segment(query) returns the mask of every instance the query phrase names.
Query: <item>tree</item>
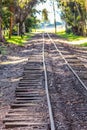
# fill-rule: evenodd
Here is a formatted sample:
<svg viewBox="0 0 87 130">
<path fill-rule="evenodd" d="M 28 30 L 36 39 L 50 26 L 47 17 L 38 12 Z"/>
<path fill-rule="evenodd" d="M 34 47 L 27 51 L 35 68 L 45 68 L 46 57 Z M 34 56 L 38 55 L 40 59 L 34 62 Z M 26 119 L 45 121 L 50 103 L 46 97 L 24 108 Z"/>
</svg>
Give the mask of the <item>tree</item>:
<svg viewBox="0 0 87 130">
<path fill-rule="evenodd" d="M 22 1 L 20 4 L 20 0 L 19 1 L 16 8 L 16 13 L 15 11 L 16 15 L 16 18 L 15 16 L 16 23 L 19 23 L 19 30 L 20 34 L 19 32 L 20 36 L 22 34 L 23 30 L 22 31 L 23 24 L 25 21 L 28 16 L 29 18 L 29 14 L 31 17 L 32 11 L 38 2 L 44 2 L 44 0 L 25 0 L 22 4 Z"/>
<path fill-rule="evenodd" d="M 48 13 L 47 9 L 44 8 L 42 11 L 42 17 L 43 21 L 47 22 L 48 20 Z"/>
<path fill-rule="evenodd" d="M 36 17 L 32 16 L 31 17 L 29 16 L 25 21 L 25 26 L 26 32 L 30 32 L 32 28 L 36 29 L 37 24 L 38 20 L 37 21 Z"/>
<path fill-rule="evenodd" d="M 78 35 L 86 35 L 86 9 L 85 0 L 61 0 L 63 1 L 60 0 L 59 3 L 60 6 L 62 11 L 62 17 L 64 21 L 65 21 L 67 26 L 65 27 L 70 27 L 73 33 L 77 34 Z"/>
<path fill-rule="evenodd" d="M 10 21 L 9 34 L 9 38 L 11 38 L 13 26 L 14 24 L 14 15 L 15 11 L 14 13 L 15 7 L 14 8 L 15 4 L 14 6 L 15 2 L 14 0 L 10 0 L 9 6 L 10 16 Z"/>
<path fill-rule="evenodd" d="M 0 42 L 1 41 L 5 42 L 5 39 L 3 35 L 2 34 L 2 24 L 4 24 L 4 28 L 7 24 L 7 21 L 5 20 L 9 19 L 9 18 L 6 18 L 6 15 L 10 17 L 10 24 L 11 23 L 10 25 L 9 23 L 10 27 L 10 30 L 12 30 L 12 25 L 11 25 L 12 23 L 12 18 L 11 14 L 12 6 L 11 5 L 13 0 L 3 0 L 5 1 L 1 0 L 0 3 L 0 40 L 1 38 Z M 8 20 L 8 22 L 9 22 L 9 21 Z M 5 24 L 6 24 L 6 25 L 5 26 Z"/>
<path fill-rule="evenodd" d="M 53 8 L 54 20 L 55 34 L 57 32 L 57 28 L 56 21 L 56 8 L 55 4 L 56 6 L 58 2 L 59 4 L 59 0 L 50 0 L 51 4 L 51 5 Z"/>
<path fill-rule="evenodd" d="M 10 39 L 12 34 L 13 28 L 16 24 L 19 24 L 19 29 L 20 35 L 21 35 L 23 31 L 22 28 L 23 30 L 23 25 L 27 17 L 29 17 L 29 14 L 31 17 L 32 11 L 38 2 L 43 2 L 46 0 L 0 0 L 0 41 L 6 42 L 5 41 L 5 40 L 2 34 L 2 29 L 2 25 L 4 25 L 3 27 L 9 27 L 9 37 Z"/>
<path fill-rule="evenodd" d="M 2 34 L 2 8 L 3 7 L 2 3 L 3 5 L 2 0 L 0 2 L 0 42 L 5 42 L 5 40 Z"/>
<path fill-rule="evenodd" d="M 56 26 L 56 17 L 55 6 L 54 0 L 53 1 L 53 6 L 54 18 L 54 22 L 55 28 L 55 32 L 56 34 L 56 29 L 57 31 Z"/>
</svg>

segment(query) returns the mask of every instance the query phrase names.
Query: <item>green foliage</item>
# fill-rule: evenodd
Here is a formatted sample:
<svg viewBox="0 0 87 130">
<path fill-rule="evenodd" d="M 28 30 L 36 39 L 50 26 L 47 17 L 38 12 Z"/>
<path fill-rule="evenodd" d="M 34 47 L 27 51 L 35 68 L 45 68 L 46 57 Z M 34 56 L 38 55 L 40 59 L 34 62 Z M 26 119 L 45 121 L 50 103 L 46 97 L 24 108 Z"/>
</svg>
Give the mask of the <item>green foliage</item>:
<svg viewBox="0 0 87 130">
<path fill-rule="evenodd" d="M 26 32 L 30 32 L 33 27 L 34 29 L 37 25 L 35 24 L 37 24 L 37 20 L 36 17 L 32 16 L 30 17 L 29 17 L 25 20 L 25 24 Z"/>
<path fill-rule="evenodd" d="M 10 15 L 11 14 L 9 10 L 7 9 L 9 8 L 4 7 L 2 10 L 2 16 L 3 22 L 2 23 L 4 28 L 8 28 L 9 27 Z"/>
<path fill-rule="evenodd" d="M 83 47 L 87 47 L 87 42 L 84 43 L 77 46 Z"/>
<path fill-rule="evenodd" d="M 73 45 L 76 46 L 83 47 L 87 47 L 87 41 L 86 43 L 87 39 L 86 38 L 82 36 L 78 36 L 72 33 L 67 33 L 64 31 L 62 32 L 58 32 L 56 33 L 59 37 L 67 40 L 68 41 L 73 42 L 77 41 L 76 42 L 78 41 L 78 43 L 81 39 L 82 42 L 78 44 Z"/>
<path fill-rule="evenodd" d="M 67 29 L 69 25 L 72 29 L 72 31 L 74 34 L 81 35 L 86 35 L 86 31 L 85 30 L 86 26 L 86 22 L 84 21 L 86 21 L 87 13 L 87 8 L 86 1 L 84 0 L 61 0 L 63 1 L 59 0 L 59 5 L 62 11 L 62 12 L 61 16 L 64 21 L 65 21 L 67 26 L 66 25 L 66 29 Z"/>
<path fill-rule="evenodd" d="M 8 43 L 15 44 L 19 46 L 24 46 L 24 45 L 28 39 L 29 40 L 33 35 L 33 33 L 28 33 L 30 34 L 23 35 L 23 37 L 19 36 L 12 36 L 10 40 L 7 36 L 6 38 Z"/>
<path fill-rule="evenodd" d="M 23 24 L 27 18 L 28 16 L 32 16 L 32 14 L 36 12 L 34 8 L 36 5 L 37 4 L 40 2 L 44 2 L 46 0 L 0 0 L 0 41 L 4 41 L 2 33 L 5 28 L 9 28 L 10 32 L 9 30 L 10 34 L 9 32 L 10 35 L 9 35 L 11 38 L 12 31 L 15 25 L 19 23 L 19 34 L 22 35 L 23 29 L 22 31 L 23 27 Z M 34 18 L 30 18 L 30 19 L 28 22 L 25 22 L 29 25 L 28 28 L 28 30 L 30 26 L 33 27 L 37 26 L 36 25 L 36 21 L 37 22 L 35 18 L 33 17 Z M 31 24 L 31 26 L 30 24 L 29 22 L 30 20 Z M 34 10 L 35 12 L 32 11 Z M 27 26 L 26 27 L 27 29 Z"/>
<path fill-rule="evenodd" d="M 6 47 L 0 46 L 0 54 L 5 55 L 7 54 Z"/>
<path fill-rule="evenodd" d="M 69 41 L 75 41 L 84 39 L 84 37 L 75 35 L 76 34 L 71 33 L 67 33 L 63 31 L 64 32 L 59 32 L 57 33 L 59 37 L 60 36 L 62 38 L 63 38 Z"/>
<path fill-rule="evenodd" d="M 18 26 L 16 24 L 13 28 L 13 32 L 17 32 L 18 30 Z"/>
<path fill-rule="evenodd" d="M 47 9 L 43 9 L 42 12 L 42 18 L 44 22 L 47 22 L 48 20 L 48 13 Z"/>
</svg>

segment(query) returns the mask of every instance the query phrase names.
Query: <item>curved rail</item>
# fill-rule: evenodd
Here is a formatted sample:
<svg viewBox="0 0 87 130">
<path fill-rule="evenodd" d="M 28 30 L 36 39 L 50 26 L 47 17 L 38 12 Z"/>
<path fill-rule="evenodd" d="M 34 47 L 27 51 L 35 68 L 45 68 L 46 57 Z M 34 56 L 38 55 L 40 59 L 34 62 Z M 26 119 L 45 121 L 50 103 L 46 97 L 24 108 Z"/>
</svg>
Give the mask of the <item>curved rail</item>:
<svg viewBox="0 0 87 130">
<path fill-rule="evenodd" d="M 61 56 L 64 60 L 66 64 L 73 73 L 78 80 L 85 89 L 87 92 L 87 87 L 80 78 L 70 65 L 65 58 L 61 52 L 58 48 L 53 40 L 47 32 L 47 34 L 50 40 L 54 45 L 56 49 Z"/>
<path fill-rule="evenodd" d="M 44 42 L 45 44 L 44 39 L 44 33 L 43 35 L 43 64 L 44 70 L 45 82 L 45 86 L 47 98 L 48 107 L 49 111 L 50 120 L 51 130 L 55 130 L 55 128 L 53 116 L 51 104 L 49 93 L 47 79 L 47 73 L 46 68 L 45 59 L 44 46 Z"/>
</svg>

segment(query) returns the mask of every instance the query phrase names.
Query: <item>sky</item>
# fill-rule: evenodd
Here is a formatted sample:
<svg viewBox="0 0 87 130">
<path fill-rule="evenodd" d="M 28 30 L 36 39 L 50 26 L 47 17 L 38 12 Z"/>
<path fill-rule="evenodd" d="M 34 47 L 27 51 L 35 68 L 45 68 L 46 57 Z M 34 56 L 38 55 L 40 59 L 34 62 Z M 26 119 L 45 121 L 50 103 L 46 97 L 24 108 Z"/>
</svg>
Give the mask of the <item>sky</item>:
<svg viewBox="0 0 87 130">
<path fill-rule="evenodd" d="M 50 1 L 54 1 L 52 0 L 47 0 L 46 3 L 42 4 L 42 3 L 36 6 L 36 9 L 39 10 L 43 10 L 45 7 L 49 13 L 48 12 L 48 17 L 51 23 L 55 22 L 54 21 L 53 7 Z M 56 17 L 56 21 L 61 22 L 62 22 L 60 15 L 60 10 L 58 8 L 56 3 L 55 3 Z M 42 18 L 41 12 L 40 14 L 37 14 L 37 18 L 40 19 Z"/>
</svg>

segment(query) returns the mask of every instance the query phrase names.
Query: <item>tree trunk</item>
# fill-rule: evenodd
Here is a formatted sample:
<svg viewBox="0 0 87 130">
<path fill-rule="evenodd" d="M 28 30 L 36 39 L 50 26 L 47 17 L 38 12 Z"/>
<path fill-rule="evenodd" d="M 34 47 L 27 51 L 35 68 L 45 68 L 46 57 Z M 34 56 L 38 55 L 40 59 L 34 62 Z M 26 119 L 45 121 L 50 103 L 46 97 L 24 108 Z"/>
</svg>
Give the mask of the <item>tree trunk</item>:
<svg viewBox="0 0 87 130">
<path fill-rule="evenodd" d="M 19 37 L 19 22 L 18 24 L 18 28 L 17 33 Z"/>
<path fill-rule="evenodd" d="M 23 32 L 23 23 L 19 23 L 19 34 L 22 38 Z"/>
<path fill-rule="evenodd" d="M 3 38 L 2 31 L 2 0 L 0 2 L 0 42 L 3 42 Z"/>
<path fill-rule="evenodd" d="M 9 9 L 11 13 L 10 18 L 10 23 L 9 34 L 9 38 L 11 38 L 13 26 L 14 19 L 13 15 L 14 13 L 14 9 L 13 5 L 10 5 L 10 9 Z"/>
<path fill-rule="evenodd" d="M 3 37 L 2 34 L 2 27 L 1 26 L 2 22 L 2 18 L 0 16 L 0 40 L 1 42 Z"/>
<path fill-rule="evenodd" d="M 83 36 L 86 37 L 86 25 L 84 21 L 83 26 L 82 30 L 83 28 Z"/>
<path fill-rule="evenodd" d="M 67 33 L 68 27 L 68 25 L 66 21 L 65 25 L 65 29 Z"/>
<path fill-rule="evenodd" d="M 53 1 L 53 7 L 54 17 L 54 21 L 55 33 L 57 32 L 56 21 L 56 14 L 55 9 L 54 0 Z"/>
<path fill-rule="evenodd" d="M 0 42 L 4 42 L 5 43 L 6 42 L 2 34 L 2 19 L 0 15 Z"/>
<path fill-rule="evenodd" d="M 26 32 L 25 27 L 25 23 L 23 21 L 23 31 L 24 35 Z"/>
</svg>

